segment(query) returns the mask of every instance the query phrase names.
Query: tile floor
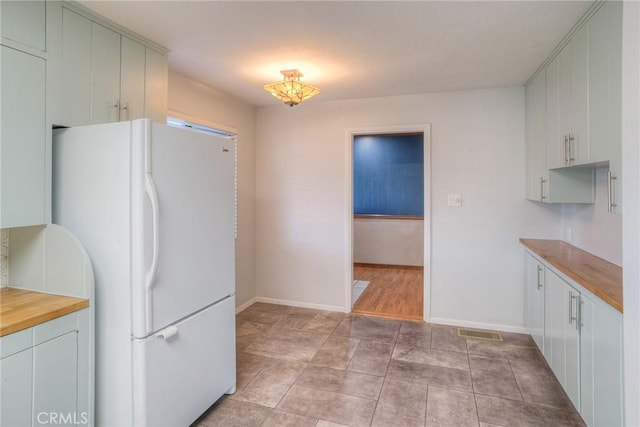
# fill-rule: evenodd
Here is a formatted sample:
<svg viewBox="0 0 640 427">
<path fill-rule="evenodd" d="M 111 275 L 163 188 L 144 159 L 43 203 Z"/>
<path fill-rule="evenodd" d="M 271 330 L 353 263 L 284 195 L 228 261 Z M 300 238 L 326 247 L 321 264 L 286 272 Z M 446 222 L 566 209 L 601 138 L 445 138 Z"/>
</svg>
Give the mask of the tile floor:
<svg viewBox="0 0 640 427">
<path fill-rule="evenodd" d="M 286 306 L 257 303 L 237 315 L 237 392 L 220 400 L 195 424 L 199 426 L 316 426 L 321 427 L 342 426 L 571 426 L 584 424 L 528 335 L 503 333 L 504 342 L 459 337 L 453 327 L 347 315 Z"/>
</svg>

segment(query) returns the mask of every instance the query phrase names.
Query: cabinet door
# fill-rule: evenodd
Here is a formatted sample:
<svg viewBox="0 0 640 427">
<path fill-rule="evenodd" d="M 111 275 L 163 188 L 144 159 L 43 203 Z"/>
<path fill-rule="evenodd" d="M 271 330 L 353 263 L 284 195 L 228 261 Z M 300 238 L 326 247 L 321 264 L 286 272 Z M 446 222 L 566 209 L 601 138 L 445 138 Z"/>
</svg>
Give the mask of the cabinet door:
<svg viewBox="0 0 640 427">
<path fill-rule="evenodd" d="M 590 161 L 598 162 L 609 161 L 609 165 L 612 175 L 616 177 L 612 182 L 612 202 L 617 205 L 615 212 L 621 212 L 621 109 L 622 21 L 622 2 L 605 2 L 601 9 L 589 20 L 589 119 Z"/>
<path fill-rule="evenodd" d="M 543 265 L 533 256 L 525 252 L 525 270 L 526 274 L 525 283 L 525 324 L 535 342 L 541 351 L 544 352 L 544 282 L 545 269 Z"/>
<path fill-rule="evenodd" d="M 32 349 L 28 349 L 4 358 L 0 362 L 0 375 L 1 379 L 0 398 L 0 425 L 5 426 L 28 426 L 32 425 L 32 409 L 33 353 Z"/>
<path fill-rule="evenodd" d="M 45 1 L 8 1 L 4 0 L 0 2 L 1 26 L 2 38 L 13 41 L 40 51 L 45 51 L 46 45 L 46 5 Z"/>
<path fill-rule="evenodd" d="M 77 330 L 45 342 L 33 348 L 33 370 L 34 374 L 33 389 L 33 416 L 35 421 L 41 421 L 46 413 L 46 418 L 54 415 L 58 417 L 55 423 L 49 417 L 44 424 L 51 424 L 73 426 L 81 423 L 88 415 L 77 414 L 77 368 L 78 364 L 77 357 L 78 352 L 77 337 Z"/>
<path fill-rule="evenodd" d="M 566 132 L 561 130 L 560 125 L 560 56 L 558 56 L 546 66 L 546 87 L 547 133 L 547 165 L 549 169 L 563 167 L 566 165 L 565 157 L 564 138 Z M 564 95 L 565 99 L 566 104 L 566 95 Z"/>
<path fill-rule="evenodd" d="M 622 322 L 620 316 L 601 302 L 583 296 L 581 300 L 581 320 L 582 324 L 581 335 L 581 405 L 580 412 L 587 425 L 594 426 L 623 426 L 623 382 L 622 349 Z"/>
<path fill-rule="evenodd" d="M 119 121 L 120 105 L 120 34 L 92 22 L 92 66 L 91 123 L 95 124 Z"/>
<path fill-rule="evenodd" d="M 530 83 L 525 90 L 526 129 L 527 163 L 527 200 L 544 201 L 544 185 L 543 181 L 547 174 L 547 132 L 546 125 L 547 121 L 546 112 L 547 105 L 546 98 L 546 83 L 545 72 L 543 69 Z"/>
<path fill-rule="evenodd" d="M 123 36 L 121 38 L 121 71 L 120 108 L 119 119 L 121 121 L 138 119 L 144 117 L 145 93 L 145 48 L 143 45 Z"/>
<path fill-rule="evenodd" d="M 570 70 L 571 74 L 571 125 L 568 130 L 571 138 L 569 146 L 569 164 L 574 165 L 587 163 L 589 159 L 589 122 L 588 73 L 589 66 L 588 61 L 588 25 L 585 25 L 575 34 L 571 41 L 571 66 Z"/>
<path fill-rule="evenodd" d="M 91 21 L 64 7 L 62 19 L 62 91 L 62 125 L 73 126 L 87 125 L 91 123 L 91 43 L 92 25 Z"/>
<path fill-rule="evenodd" d="M 145 112 L 144 117 L 159 123 L 166 123 L 167 95 L 168 73 L 168 67 L 166 55 L 146 47 L 146 67 L 145 90 Z"/>
<path fill-rule="evenodd" d="M 0 50 L 1 60 L 1 111 L 0 196 L 0 228 L 45 224 L 45 188 L 47 181 L 45 175 L 46 141 L 45 109 L 46 99 L 46 69 L 44 60 L 4 46 Z"/>
<path fill-rule="evenodd" d="M 546 312 L 545 335 L 545 355 L 553 371 L 569 397 L 576 408 L 580 408 L 579 393 L 579 333 L 577 325 L 577 310 L 579 293 L 551 270 L 547 269 L 545 273 L 546 293 L 546 303 L 545 308 Z"/>
</svg>

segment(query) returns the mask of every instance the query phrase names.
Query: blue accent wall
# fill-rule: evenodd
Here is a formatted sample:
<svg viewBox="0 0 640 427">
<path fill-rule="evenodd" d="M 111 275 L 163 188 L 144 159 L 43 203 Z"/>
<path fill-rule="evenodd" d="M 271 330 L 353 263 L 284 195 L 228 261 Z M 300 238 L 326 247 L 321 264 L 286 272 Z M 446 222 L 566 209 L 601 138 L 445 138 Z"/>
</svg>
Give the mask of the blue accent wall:
<svg viewBox="0 0 640 427">
<path fill-rule="evenodd" d="M 409 215 L 424 216 L 424 162 L 423 135 L 386 135 L 384 136 L 355 136 L 353 144 L 353 173 L 354 214 L 389 215 Z"/>
</svg>

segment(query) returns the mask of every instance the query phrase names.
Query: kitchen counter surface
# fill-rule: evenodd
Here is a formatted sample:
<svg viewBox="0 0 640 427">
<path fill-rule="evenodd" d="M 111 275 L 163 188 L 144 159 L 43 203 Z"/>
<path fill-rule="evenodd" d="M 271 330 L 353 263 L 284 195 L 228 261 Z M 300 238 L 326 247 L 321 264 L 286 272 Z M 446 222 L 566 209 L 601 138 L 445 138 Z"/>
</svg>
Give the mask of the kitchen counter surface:
<svg viewBox="0 0 640 427">
<path fill-rule="evenodd" d="M 521 238 L 520 242 L 530 250 L 545 260 L 561 272 L 610 305 L 618 311 L 623 313 L 622 272 L 622 268 L 605 260 L 560 240 L 526 239 Z"/>
<path fill-rule="evenodd" d="M 89 299 L 62 296 L 14 288 L 6 287 L 0 290 L 0 337 L 32 327 L 48 321 L 80 310 L 89 307 Z"/>
</svg>

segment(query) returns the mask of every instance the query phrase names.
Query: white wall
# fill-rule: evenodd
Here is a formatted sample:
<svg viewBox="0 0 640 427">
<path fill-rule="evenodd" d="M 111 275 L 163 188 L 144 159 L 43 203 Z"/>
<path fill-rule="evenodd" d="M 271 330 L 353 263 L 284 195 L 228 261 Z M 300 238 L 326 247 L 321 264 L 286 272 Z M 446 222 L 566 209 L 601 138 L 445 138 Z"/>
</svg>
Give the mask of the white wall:
<svg viewBox="0 0 640 427">
<path fill-rule="evenodd" d="M 608 213 L 607 180 L 607 168 L 601 168 L 596 170 L 596 202 L 592 205 L 566 204 L 562 206 L 562 221 L 563 239 L 591 253 L 607 260 L 617 265 L 622 265 L 622 215 Z"/>
<path fill-rule="evenodd" d="M 255 108 L 237 99 L 176 73 L 169 72 L 168 103 L 169 109 L 190 116 L 233 128 L 237 131 L 238 139 L 238 235 L 236 246 L 236 305 L 240 306 L 252 300 L 256 296 L 255 279 L 255 140 Z"/>
<path fill-rule="evenodd" d="M 344 298 L 350 251 L 347 218 L 351 174 L 348 159 L 347 129 L 426 123 L 432 123 L 431 156 L 432 208 L 429 225 L 432 233 L 431 296 L 432 320 L 519 328 L 523 323 L 523 256 L 518 237 L 557 238 L 561 236 L 559 207 L 539 205 L 525 200 L 524 149 L 524 88 L 517 87 L 330 102 L 309 102 L 293 108 L 284 105 L 257 109 L 257 205 L 256 226 L 257 296 L 345 308 Z M 462 207 L 447 207 L 447 193 L 461 193 Z"/>
<path fill-rule="evenodd" d="M 640 350 L 640 184 L 640 148 L 638 142 L 640 138 L 640 63 L 640 4 L 635 1 L 625 1 L 623 5 L 623 50 L 622 123 L 623 217 L 623 284 L 624 306 L 624 333 L 625 407 L 625 424 L 629 426 L 640 426 Z"/>
<path fill-rule="evenodd" d="M 353 222 L 353 262 L 359 263 L 422 266 L 424 262 L 424 220 L 385 219 L 371 218 L 356 218 Z"/>
<path fill-rule="evenodd" d="M 0 229 L 0 287 L 6 287 L 8 284 L 8 261 L 9 239 L 9 229 Z"/>
</svg>

